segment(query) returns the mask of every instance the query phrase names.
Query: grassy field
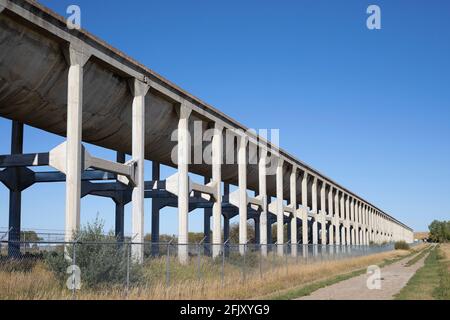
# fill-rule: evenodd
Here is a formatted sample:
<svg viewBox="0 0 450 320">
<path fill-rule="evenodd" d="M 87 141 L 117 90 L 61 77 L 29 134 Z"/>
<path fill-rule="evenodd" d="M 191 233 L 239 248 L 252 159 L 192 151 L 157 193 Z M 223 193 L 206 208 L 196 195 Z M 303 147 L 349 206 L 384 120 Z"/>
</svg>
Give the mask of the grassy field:
<svg viewBox="0 0 450 320">
<path fill-rule="evenodd" d="M 420 269 L 416 273 L 395 298 L 399 300 L 450 300 L 450 244 L 442 244 L 433 248 L 428 256 L 425 260 L 425 265 Z"/>
<path fill-rule="evenodd" d="M 411 251 L 397 250 L 360 257 L 337 260 L 333 261 L 329 260 L 313 262 L 306 264 L 289 264 L 287 269 L 284 264 L 266 266 L 262 278 L 259 273 L 259 267 L 249 269 L 244 282 L 241 269 L 238 265 L 227 264 L 225 268 L 225 278 L 222 286 L 221 269 L 220 265 L 210 259 L 200 260 L 201 270 L 201 277 L 197 277 L 198 271 L 195 261 L 187 266 L 179 265 L 175 258 L 171 262 L 169 286 L 167 286 L 165 275 L 165 257 L 143 266 L 143 282 L 131 287 L 127 294 L 124 288 L 123 282 L 114 286 L 91 288 L 82 287 L 76 294 L 77 299 L 204 299 L 253 299 L 273 297 L 289 289 L 303 287 L 337 276 L 344 277 L 372 264 L 379 264 L 407 256 Z M 0 299 L 72 299 L 72 292 L 61 283 L 43 262 L 37 262 L 30 271 L 0 271 Z"/>
</svg>

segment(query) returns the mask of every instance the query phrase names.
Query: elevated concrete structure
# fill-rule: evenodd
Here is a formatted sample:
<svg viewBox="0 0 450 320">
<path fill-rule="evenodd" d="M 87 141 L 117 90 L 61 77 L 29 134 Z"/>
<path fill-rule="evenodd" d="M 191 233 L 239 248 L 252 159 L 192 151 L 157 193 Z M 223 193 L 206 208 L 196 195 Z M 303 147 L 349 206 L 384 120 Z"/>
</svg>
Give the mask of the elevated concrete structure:
<svg viewBox="0 0 450 320">
<path fill-rule="evenodd" d="M 205 208 L 205 240 L 214 243 L 212 255 L 220 254 L 220 244 L 227 240 L 227 232 L 221 233 L 232 216 L 239 214 L 239 241 L 243 246 L 247 241 L 247 219 L 255 219 L 262 252 L 266 254 L 271 235 L 269 231 L 273 221 L 277 223 L 277 243 L 368 245 L 370 240 L 376 242 L 403 240 L 413 242 L 413 233 L 410 228 L 364 199 L 252 132 L 239 123 L 83 30 L 68 30 L 63 18 L 34 2 L 23 0 L 0 0 L 0 116 L 13 120 L 11 155 L 0 156 L 0 180 L 10 189 L 10 240 L 16 240 L 20 227 L 20 192 L 35 182 L 66 181 L 66 236 L 69 241 L 80 224 L 80 198 L 88 194 L 112 198 L 116 205 L 116 234 L 123 239 L 124 205 L 131 201 L 133 242 L 142 243 L 144 232 L 144 198 L 153 198 L 152 217 L 152 241 L 159 240 L 159 209 L 165 206 L 178 206 L 180 256 L 182 263 L 188 259 L 189 212 L 196 208 Z M 22 124 L 32 126 L 65 137 L 66 142 L 50 151 L 36 154 L 22 154 Z M 119 152 L 116 163 L 93 157 L 83 148 L 83 141 Z M 200 123 L 201 130 L 214 129 L 211 142 L 195 144 L 188 138 L 194 136 L 194 127 Z M 202 153 L 210 147 L 213 163 L 190 164 L 190 155 L 195 154 L 198 147 Z M 178 168 L 177 173 L 165 179 L 160 179 L 159 164 Z M 147 159 L 153 161 L 153 181 L 144 181 L 144 163 Z M 194 183 L 189 177 L 189 172 L 205 176 L 205 184 Z M 43 173 L 30 170 L 34 166 L 50 166 L 57 171 Z M 141 262 L 143 257 L 142 245 L 133 248 L 133 256 Z M 235 143 L 225 143 L 224 133 L 234 132 Z M 290 239 L 284 239 L 283 224 L 289 224 Z M 228 184 L 238 185 L 237 192 L 229 193 Z M 235 163 L 227 164 L 226 158 L 237 154 Z M 258 191 L 254 198 L 248 195 L 248 190 Z M 125 154 L 131 154 L 131 160 L 125 163 Z M 94 180 L 110 180 L 97 185 Z M 175 149 L 177 162 L 172 161 Z M 273 175 L 269 172 L 272 167 L 276 168 Z M 158 254 L 156 245 L 151 252 Z M 208 234 L 212 224 L 212 237 Z"/>
</svg>

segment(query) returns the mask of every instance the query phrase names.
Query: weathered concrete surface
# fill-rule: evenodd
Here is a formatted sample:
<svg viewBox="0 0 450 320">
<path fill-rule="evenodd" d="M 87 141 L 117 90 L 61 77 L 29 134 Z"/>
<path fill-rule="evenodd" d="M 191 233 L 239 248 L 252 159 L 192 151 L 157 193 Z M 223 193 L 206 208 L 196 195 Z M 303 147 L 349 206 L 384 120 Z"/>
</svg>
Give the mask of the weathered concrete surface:
<svg viewBox="0 0 450 320">
<path fill-rule="evenodd" d="M 404 265 L 412 258 L 410 257 L 387 266 L 381 269 L 381 290 L 368 290 L 366 283 L 369 276 L 370 275 L 364 274 L 315 291 L 311 295 L 300 298 L 297 300 L 391 300 L 406 285 L 409 280 L 416 272 L 420 268 L 424 265 L 424 261 L 426 257 L 424 257 L 408 268 Z"/>
</svg>

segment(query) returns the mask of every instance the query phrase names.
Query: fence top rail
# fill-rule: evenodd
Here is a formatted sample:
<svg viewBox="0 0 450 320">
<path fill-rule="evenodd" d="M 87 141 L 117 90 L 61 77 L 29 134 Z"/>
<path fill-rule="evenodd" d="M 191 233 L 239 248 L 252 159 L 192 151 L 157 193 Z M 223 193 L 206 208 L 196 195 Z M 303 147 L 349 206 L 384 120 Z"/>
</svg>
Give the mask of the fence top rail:
<svg viewBox="0 0 450 320">
<path fill-rule="evenodd" d="M 259 247 L 291 246 L 292 247 L 296 246 L 321 247 L 362 247 L 382 247 L 391 246 L 394 244 L 392 243 L 365 245 L 356 245 L 320 244 L 308 244 L 290 243 L 276 244 L 278 243 L 270 244 L 246 243 L 232 243 L 228 242 L 224 243 L 201 243 L 195 242 L 184 244 L 175 243 L 171 241 L 169 242 L 156 242 L 146 241 L 142 242 L 124 241 L 84 241 L 80 239 L 76 241 L 51 241 L 43 240 L 45 241 L 35 240 L 26 241 L 20 240 L 0 240 L 0 244 L 14 244 L 18 245 L 22 244 L 27 245 L 33 244 L 40 245 L 77 245 L 75 244 L 84 245 L 142 245 L 165 246 L 225 246 L 232 247 L 236 246 Z"/>
</svg>

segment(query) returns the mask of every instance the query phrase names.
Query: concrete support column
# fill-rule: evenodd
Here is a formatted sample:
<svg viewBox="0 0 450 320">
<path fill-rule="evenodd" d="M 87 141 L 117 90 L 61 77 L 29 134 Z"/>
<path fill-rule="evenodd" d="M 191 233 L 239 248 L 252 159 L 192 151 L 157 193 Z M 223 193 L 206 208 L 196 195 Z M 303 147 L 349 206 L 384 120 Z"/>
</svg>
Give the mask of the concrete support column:
<svg viewBox="0 0 450 320">
<path fill-rule="evenodd" d="M 189 203 L 189 180 L 188 171 L 190 147 L 191 143 L 188 122 L 192 110 L 188 108 L 185 104 L 181 104 L 179 112 L 179 118 L 177 136 L 178 134 L 178 216 L 179 223 L 178 240 L 178 256 L 180 263 L 185 264 L 188 262 L 188 225 Z"/>
<path fill-rule="evenodd" d="M 336 209 L 335 216 L 335 239 L 336 245 L 340 245 L 342 244 L 341 240 L 340 231 L 340 203 L 339 190 L 336 190 L 334 201 L 335 203 L 335 211 Z"/>
<path fill-rule="evenodd" d="M 276 187 L 277 221 L 277 251 L 279 256 L 283 256 L 284 250 L 283 246 L 284 244 L 284 215 L 283 192 L 283 166 L 284 160 L 279 157 L 276 172 Z"/>
<path fill-rule="evenodd" d="M 314 215 L 314 217 L 312 227 L 312 243 L 315 245 L 319 244 L 318 243 L 318 219 L 319 215 L 317 205 L 317 177 L 313 177 L 312 190 L 312 211 Z"/>
<path fill-rule="evenodd" d="M 359 231 L 359 245 L 364 245 L 363 232 L 362 233 L 363 227 L 362 214 L 362 210 L 361 201 L 358 201 L 358 215 Z"/>
<path fill-rule="evenodd" d="M 259 221 L 260 239 L 261 251 L 263 256 L 267 256 L 267 243 L 268 223 L 267 218 L 268 220 L 267 207 L 267 199 L 266 176 L 266 159 L 267 161 L 266 155 L 267 155 L 265 150 L 259 149 L 260 155 L 258 164 L 259 186 L 259 195 L 263 201 L 263 205 L 261 211 Z"/>
<path fill-rule="evenodd" d="M 331 218 L 331 219 L 329 227 L 329 242 L 328 242 L 330 245 L 334 245 L 334 227 L 335 223 L 334 220 L 333 195 L 333 188 L 330 184 L 328 196 L 328 207 L 329 211 L 328 213 Z"/>
<path fill-rule="evenodd" d="M 304 172 L 302 179 L 301 186 L 302 206 L 303 206 L 302 215 L 302 243 L 303 245 L 307 245 L 309 243 L 308 238 L 308 192 L 307 188 L 308 184 L 308 173 Z"/>
<path fill-rule="evenodd" d="M 151 231 L 152 253 L 153 257 L 159 255 L 160 230 L 160 204 L 158 198 L 152 198 L 152 208 Z M 156 181 L 160 180 L 160 165 L 157 161 L 152 161 L 152 181 Z"/>
<path fill-rule="evenodd" d="M 342 245 L 346 245 L 346 222 L 345 202 L 345 194 L 342 192 L 340 196 L 340 209 L 341 217 L 344 221 L 341 230 L 341 234 L 340 236 Z"/>
<path fill-rule="evenodd" d="M 356 231 L 355 227 L 356 223 L 355 218 L 355 202 L 354 198 L 352 198 L 350 206 L 351 210 L 351 220 L 353 224 L 351 235 L 351 244 L 354 245 L 355 245 L 356 241 Z"/>
<path fill-rule="evenodd" d="M 248 240 L 247 233 L 247 207 L 248 203 L 247 186 L 247 150 L 248 138 L 242 135 L 239 139 L 238 159 L 239 197 L 239 241 L 240 245 L 239 248 L 240 254 L 244 254 L 245 250 L 245 246 Z"/>
<path fill-rule="evenodd" d="M 360 201 L 357 200 L 356 203 L 356 218 L 358 227 L 357 230 L 356 243 L 357 245 L 361 245 L 361 234 L 360 230 L 361 222 L 361 206 Z"/>
<path fill-rule="evenodd" d="M 366 245 L 369 245 L 369 223 L 368 218 L 367 205 L 364 205 L 364 210 L 365 228 L 365 239 Z"/>
<path fill-rule="evenodd" d="M 215 125 L 213 138 L 212 141 L 212 181 L 216 184 L 216 188 L 217 196 L 213 204 L 212 213 L 213 233 L 212 231 L 213 243 L 213 258 L 219 255 L 221 251 L 222 237 L 221 233 L 222 207 L 222 177 L 223 147 L 223 125 L 216 123 Z"/>
<path fill-rule="evenodd" d="M 83 95 L 83 68 L 90 57 L 74 45 L 70 45 L 67 57 L 70 65 L 68 75 L 67 110 L 66 154 L 66 196 L 65 229 L 65 241 L 71 241 L 75 232 L 79 231 L 80 221 L 81 176 L 84 166 L 82 163 L 82 117 Z"/>
<path fill-rule="evenodd" d="M 144 247 L 142 244 L 144 240 L 144 201 L 145 197 L 144 172 L 145 150 L 145 97 L 149 89 L 148 85 L 136 79 L 135 79 L 132 85 L 133 97 L 134 95 L 132 106 L 132 158 L 136 163 L 136 184 L 132 191 L 132 234 L 133 242 L 142 243 L 138 245 L 132 246 L 132 257 L 138 262 L 143 262 Z"/>
<path fill-rule="evenodd" d="M 350 204 L 349 195 L 347 195 L 345 199 L 345 220 L 346 238 L 345 236 L 346 245 L 350 245 L 350 231 L 351 233 L 350 226 Z"/>
<path fill-rule="evenodd" d="M 119 197 L 115 202 L 115 236 L 118 242 L 123 242 L 124 240 L 124 212 L 125 206 L 123 201 L 123 197 Z M 117 152 L 116 159 L 117 163 L 125 163 L 125 153 L 121 152 Z"/>
<path fill-rule="evenodd" d="M 321 187 L 321 196 L 320 194 L 321 200 L 321 211 L 320 215 L 321 227 L 321 244 L 326 246 L 327 242 L 326 222 L 326 185 L 324 181 L 323 180 Z"/>
<path fill-rule="evenodd" d="M 20 242 L 21 224 L 21 194 L 20 181 L 14 181 L 15 188 L 9 190 L 9 229 L 8 238 L 9 242 L 8 249 L 8 256 L 14 258 L 20 258 Z M 24 127 L 22 123 L 16 121 L 12 121 L 11 144 L 11 154 L 23 154 L 23 135 Z M 15 179 L 19 178 L 19 168 L 13 168 L 16 172 Z"/>
<path fill-rule="evenodd" d="M 297 183 L 297 169 L 294 165 L 290 177 L 290 205 L 293 210 L 293 214 L 291 219 L 290 228 L 291 255 L 294 257 L 297 256 L 297 219 L 297 187 L 296 189 Z"/>
</svg>

